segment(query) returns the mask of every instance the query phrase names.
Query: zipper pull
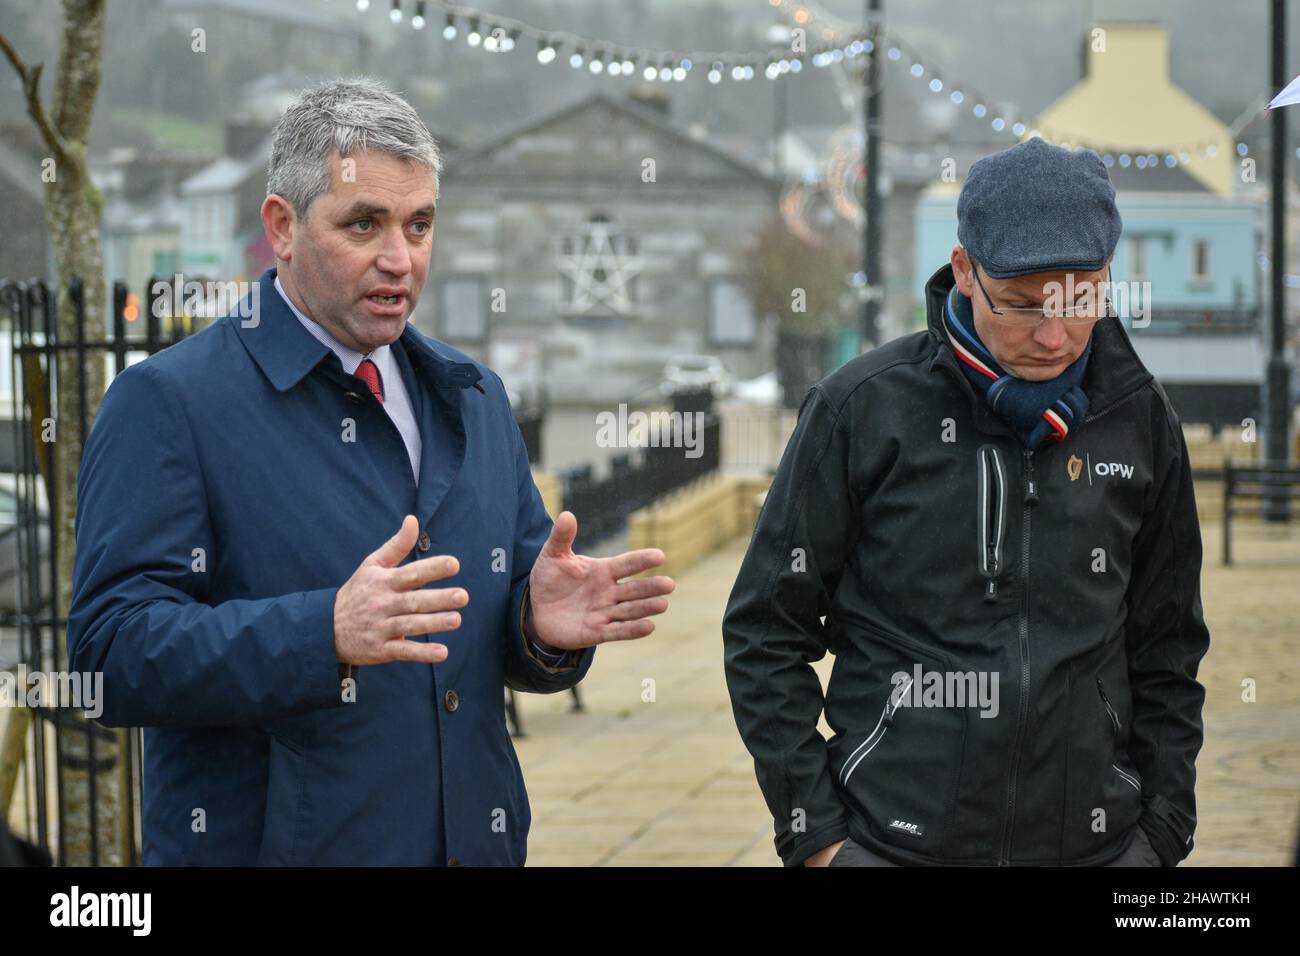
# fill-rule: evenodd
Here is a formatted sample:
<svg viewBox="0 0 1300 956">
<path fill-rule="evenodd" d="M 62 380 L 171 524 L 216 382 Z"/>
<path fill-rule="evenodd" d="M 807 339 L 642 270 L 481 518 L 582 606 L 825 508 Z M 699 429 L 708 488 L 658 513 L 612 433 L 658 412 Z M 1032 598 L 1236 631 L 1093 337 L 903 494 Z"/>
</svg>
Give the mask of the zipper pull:
<svg viewBox="0 0 1300 956">
<path fill-rule="evenodd" d="M 1112 722 L 1115 734 L 1119 734 L 1120 730 L 1120 723 L 1117 714 L 1114 710 L 1104 690 L 1104 687 L 1099 677 L 1097 683 L 1100 695 L 1106 707 L 1108 715 Z"/>
<path fill-rule="evenodd" d="M 1038 503 L 1039 499 L 1036 488 L 1036 482 L 1034 476 L 1034 464 L 1033 451 L 1026 449 L 1024 453 L 1025 459 L 1027 480 L 1024 501 L 1025 505 L 1034 505 Z"/>
<path fill-rule="evenodd" d="M 893 724 L 897 710 L 901 705 L 895 703 L 895 693 L 899 696 L 897 700 L 901 702 L 910 689 L 913 680 L 910 676 L 907 681 L 899 691 L 891 693 L 887 700 L 882 717 L 882 722 L 884 726 L 889 727 Z"/>
<path fill-rule="evenodd" d="M 996 590 L 997 584 L 995 580 L 990 579 L 987 583 L 983 598 L 984 603 L 993 603 L 997 601 Z"/>
</svg>

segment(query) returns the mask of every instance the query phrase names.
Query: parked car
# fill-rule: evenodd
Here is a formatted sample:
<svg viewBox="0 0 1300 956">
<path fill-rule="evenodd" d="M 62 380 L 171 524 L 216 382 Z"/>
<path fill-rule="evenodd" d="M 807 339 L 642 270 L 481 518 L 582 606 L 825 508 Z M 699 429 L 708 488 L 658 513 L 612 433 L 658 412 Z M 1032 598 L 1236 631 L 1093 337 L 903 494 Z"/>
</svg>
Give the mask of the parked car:
<svg viewBox="0 0 1300 956">
<path fill-rule="evenodd" d="M 708 388 L 715 397 L 724 397 L 731 392 L 733 381 L 732 376 L 720 359 L 714 356 L 698 355 L 678 355 L 670 358 L 665 367 L 660 387 L 661 393 L 668 397 L 677 392 Z"/>
</svg>

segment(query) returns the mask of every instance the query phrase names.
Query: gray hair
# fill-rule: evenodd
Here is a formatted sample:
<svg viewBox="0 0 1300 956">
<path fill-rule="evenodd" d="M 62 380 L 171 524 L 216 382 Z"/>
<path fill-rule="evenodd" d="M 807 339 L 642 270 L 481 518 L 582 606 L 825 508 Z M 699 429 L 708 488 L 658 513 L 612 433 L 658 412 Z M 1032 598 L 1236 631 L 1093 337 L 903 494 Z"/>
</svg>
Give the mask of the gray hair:
<svg viewBox="0 0 1300 956">
<path fill-rule="evenodd" d="M 361 77 L 327 82 L 304 91 L 287 109 L 274 128 L 268 171 L 267 195 L 276 194 L 288 201 L 300 218 L 306 219 L 310 202 L 330 188 L 328 158 L 333 150 L 345 158 L 359 151 L 379 151 L 422 166 L 433 172 L 436 197 L 443 160 L 432 135 L 411 106 L 386 85 L 374 79 Z"/>
</svg>

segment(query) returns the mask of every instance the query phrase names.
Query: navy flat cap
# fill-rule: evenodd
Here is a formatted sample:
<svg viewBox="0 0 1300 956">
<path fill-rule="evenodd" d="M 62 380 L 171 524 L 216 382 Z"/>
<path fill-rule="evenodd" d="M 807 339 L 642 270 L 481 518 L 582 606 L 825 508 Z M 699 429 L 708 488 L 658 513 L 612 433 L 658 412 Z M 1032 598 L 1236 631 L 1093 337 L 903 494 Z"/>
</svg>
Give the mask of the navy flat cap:
<svg viewBox="0 0 1300 956">
<path fill-rule="evenodd" d="M 1067 150 L 1036 137 L 976 161 L 972 166 L 960 193 L 957 209 L 959 242 L 990 277 L 1001 279 L 1048 271 L 1096 272 L 1105 267 L 1118 242 L 1123 223 L 1115 202 L 1115 191 L 1100 156 L 1088 149 Z"/>
</svg>

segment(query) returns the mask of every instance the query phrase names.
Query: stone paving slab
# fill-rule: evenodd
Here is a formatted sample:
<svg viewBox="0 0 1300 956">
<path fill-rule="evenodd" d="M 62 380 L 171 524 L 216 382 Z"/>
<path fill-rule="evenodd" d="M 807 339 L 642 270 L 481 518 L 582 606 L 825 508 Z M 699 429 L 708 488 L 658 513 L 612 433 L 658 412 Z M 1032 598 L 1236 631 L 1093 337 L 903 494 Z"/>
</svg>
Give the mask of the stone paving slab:
<svg viewBox="0 0 1300 956">
<path fill-rule="evenodd" d="M 581 689 L 585 711 L 572 712 L 570 695 L 518 695 L 528 736 L 516 741 L 533 809 L 529 866 L 776 866 L 772 823 L 732 716 L 722 664 L 721 616 L 749 540 L 746 534 L 680 576 L 669 613 L 656 618 L 656 632 L 647 639 L 602 647 Z M 1244 524 L 1234 528 L 1234 566 L 1220 566 L 1220 525 L 1205 526 L 1202 597 L 1213 643 L 1199 674 L 1207 688 L 1206 743 L 1198 762 L 1198 826 L 1195 850 L 1183 865 L 1283 865 L 1292 861 L 1300 813 L 1300 530 Z M 828 657 L 815 666 L 825 684 L 834 660 Z M 1243 701 L 1244 681 L 1254 681 L 1255 702 Z"/>
</svg>

